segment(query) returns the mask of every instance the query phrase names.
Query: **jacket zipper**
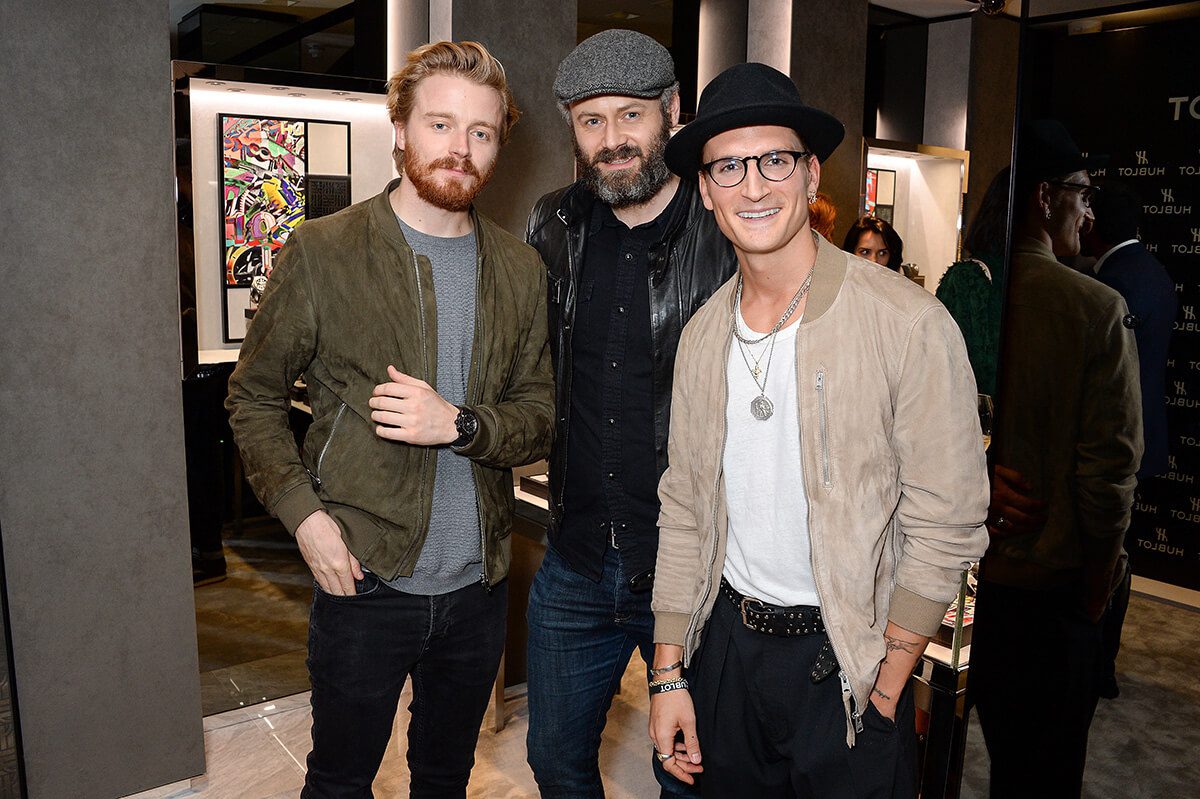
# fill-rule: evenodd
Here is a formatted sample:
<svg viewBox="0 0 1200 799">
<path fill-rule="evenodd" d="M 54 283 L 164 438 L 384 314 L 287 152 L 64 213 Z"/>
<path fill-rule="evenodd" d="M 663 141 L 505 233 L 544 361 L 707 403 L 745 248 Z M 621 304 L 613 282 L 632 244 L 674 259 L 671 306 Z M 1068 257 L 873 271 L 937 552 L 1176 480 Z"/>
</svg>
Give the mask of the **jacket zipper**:
<svg viewBox="0 0 1200 799">
<path fill-rule="evenodd" d="M 560 208 L 555 215 L 563 224 L 567 233 L 568 292 L 576 280 L 576 266 L 574 257 L 575 237 L 564 209 Z M 563 435 L 562 471 L 560 480 L 561 490 L 565 490 L 567 471 L 567 448 L 569 444 L 569 394 L 564 408 Z M 570 319 L 565 323 L 572 326 L 575 306 L 573 303 L 570 312 Z M 551 517 L 555 516 L 558 508 L 550 507 Z M 562 358 L 564 353 L 559 353 Z M 569 349 L 565 347 L 561 349 Z"/>
<path fill-rule="evenodd" d="M 410 249 L 417 291 L 417 300 L 420 332 L 419 337 L 421 351 L 423 372 L 421 378 L 427 381 L 429 377 L 429 368 L 427 350 L 427 335 L 423 291 L 419 265 L 415 251 Z M 418 498 L 420 503 L 419 508 L 423 509 L 430 448 L 424 448 L 420 477 Z M 419 518 L 419 528 L 425 528 L 428 524 L 428 519 Z"/>
<path fill-rule="evenodd" d="M 721 444 L 718 455 L 718 468 L 714 483 L 711 513 L 712 523 L 712 544 L 709 564 L 707 569 L 705 590 L 691 619 L 685 637 L 685 665 L 690 665 L 692 648 L 691 641 L 701 613 L 712 588 L 715 564 L 718 548 L 717 512 L 720 496 L 720 484 L 723 473 L 723 452 L 727 442 L 728 426 L 725 417 L 725 405 L 728 400 L 728 390 L 727 386 L 729 349 L 732 334 L 726 335 L 722 371 L 721 391 L 722 395 L 719 404 L 722 409 L 721 416 Z"/>
<path fill-rule="evenodd" d="M 848 675 L 845 673 L 832 630 L 826 624 L 826 633 L 838 664 L 838 675 L 841 688 L 843 705 L 848 721 L 855 733 L 862 733 L 863 723 Z M 824 383 L 825 373 L 824 369 L 818 369 L 815 375 L 815 385 L 818 401 L 818 416 L 824 487 L 830 487 L 830 469 L 826 414 L 825 388 Z M 821 590 L 811 523 L 811 503 L 809 503 L 808 518 L 809 522 L 808 526 L 810 542 L 810 563 L 814 578 L 814 585 L 821 607 L 825 608 L 825 602 Z M 799 360 L 800 351 L 798 339 L 797 344 L 797 375 L 802 373 Z M 801 457 L 801 472 L 804 485 L 808 484 L 804 471 L 804 459 Z M 847 745 L 851 744 L 849 727 L 847 733 Z"/>
<path fill-rule="evenodd" d="M 819 428 L 821 444 L 822 464 L 823 469 L 822 474 L 823 484 L 826 489 L 831 487 L 829 446 L 828 437 L 825 386 L 825 372 L 822 368 L 816 372 L 815 381 L 815 387 L 818 399 L 819 421 Z"/>
<path fill-rule="evenodd" d="M 320 490 L 323 484 L 321 478 L 322 465 L 328 450 L 341 420 L 348 406 L 345 402 L 342 402 L 336 414 L 331 427 L 330 433 L 319 454 L 313 479 L 316 485 L 316 489 Z"/>
<path fill-rule="evenodd" d="M 476 464 L 472 461 L 471 470 L 480 535 L 482 569 L 480 575 L 480 581 L 487 592 L 491 593 L 492 587 L 488 573 L 488 565 L 486 541 L 486 534 L 482 509 L 480 499 L 479 484 L 476 472 Z M 478 339 L 481 335 L 480 326 L 480 312 L 482 272 L 482 256 L 477 254 L 476 269 L 476 280 L 475 325 L 474 338 Z M 477 353 L 473 352 L 471 357 L 475 362 L 475 368 L 474 391 L 470 392 L 468 398 L 468 404 L 477 404 L 481 378 L 481 359 Z"/>
</svg>

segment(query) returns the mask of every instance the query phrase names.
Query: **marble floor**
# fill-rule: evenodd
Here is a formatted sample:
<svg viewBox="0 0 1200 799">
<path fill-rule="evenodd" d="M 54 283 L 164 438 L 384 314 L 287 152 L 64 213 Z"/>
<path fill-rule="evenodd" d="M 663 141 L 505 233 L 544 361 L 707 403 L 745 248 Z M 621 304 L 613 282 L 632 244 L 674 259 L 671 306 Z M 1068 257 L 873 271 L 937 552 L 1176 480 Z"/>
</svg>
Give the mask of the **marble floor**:
<svg viewBox="0 0 1200 799">
<path fill-rule="evenodd" d="M 123 799 L 286 799 L 296 799 L 303 784 L 305 758 L 310 748 L 308 692 L 293 696 L 208 717 L 204 721 L 208 773 L 204 776 L 129 796 Z M 657 795 L 657 786 L 650 770 L 646 723 L 645 667 L 636 653 L 623 679 L 622 691 L 615 699 L 602 745 L 601 768 L 609 799 L 641 799 Z M 524 799 L 537 796 L 536 785 L 525 761 L 525 735 L 528 728 L 527 708 L 524 696 L 511 691 L 506 704 L 507 727 L 498 733 L 493 731 L 494 705 L 488 709 L 476 752 L 476 762 L 468 792 L 470 799 Z M 409 784 L 405 760 L 405 733 L 409 718 L 407 706 L 412 697 L 407 686 L 400 702 L 393 737 L 373 789 L 377 798 L 407 797 Z"/>
<path fill-rule="evenodd" d="M 271 519 L 248 521 L 239 532 L 228 526 L 224 540 L 228 579 L 195 589 L 195 597 L 202 707 L 206 716 L 302 692 L 309 688 L 305 662 L 309 604 L 311 600 L 312 579 L 295 542 L 278 522 Z"/>
<path fill-rule="evenodd" d="M 1088 799 L 1163 799 L 1195 795 L 1200 776 L 1200 613 L 1135 594 L 1130 605 L 1118 667 L 1122 693 L 1116 701 L 1101 701 L 1092 729 L 1085 795 Z M 302 785 L 310 719 L 307 692 L 210 716 L 204 722 L 208 769 L 205 776 L 134 795 L 126 799 L 280 799 L 297 796 Z M 610 714 L 602 747 L 601 766 L 609 799 L 646 799 L 658 795 L 647 760 L 644 666 L 635 654 Z M 506 703 L 507 728 L 498 733 L 492 731 L 493 709 L 489 709 L 480 737 L 469 796 L 473 799 L 524 799 L 538 795 L 524 757 L 528 717 L 524 697 L 516 695 Z M 374 787 L 377 798 L 406 797 L 408 784 L 403 754 L 409 697 L 406 690 L 396 720 L 394 737 Z M 987 794 L 987 753 L 974 720 L 968 738 L 962 799 L 984 799 Z"/>
</svg>

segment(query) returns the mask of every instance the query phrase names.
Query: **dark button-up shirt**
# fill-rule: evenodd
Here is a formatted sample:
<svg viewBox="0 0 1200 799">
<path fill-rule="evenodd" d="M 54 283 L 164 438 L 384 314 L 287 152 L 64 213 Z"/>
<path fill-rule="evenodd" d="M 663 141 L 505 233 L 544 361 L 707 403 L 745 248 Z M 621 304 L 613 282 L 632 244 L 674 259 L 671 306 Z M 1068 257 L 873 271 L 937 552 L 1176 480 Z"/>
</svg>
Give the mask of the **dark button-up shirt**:
<svg viewBox="0 0 1200 799">
<path fill-rule="evenodd" d="M 604 548 L 614 542 L 631 557 L 653 563 L 657 537 L 658 502 L 652 379 L 653 371 L 649 284 L 649 252 L 663 239 L 671 205 L 654 220 L 631 229 L 625 226 L 605 203 L 594 204 L 574 321 L 570 438 L 566 461 L 561 532 L 556 548 L 576 571 L 597 580 L 601 577 Z"/>
</svg>

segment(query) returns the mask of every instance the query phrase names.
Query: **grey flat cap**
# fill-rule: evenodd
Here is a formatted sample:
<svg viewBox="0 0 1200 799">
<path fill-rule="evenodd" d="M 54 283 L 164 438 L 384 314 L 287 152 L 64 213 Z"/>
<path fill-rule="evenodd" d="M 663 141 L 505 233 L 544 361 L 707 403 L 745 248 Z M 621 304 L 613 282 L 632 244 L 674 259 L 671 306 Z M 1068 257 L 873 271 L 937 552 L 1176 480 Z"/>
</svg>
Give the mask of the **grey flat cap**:
<svg viewBox="0 0 1200 799">
<path fill-rule="evenodd" d="M 553 88 L 559 102 L 568 104 L 597 95 L 618 95 L 647 98 L 659 96 L 676 82 L 673 59 L 665 47 L 648 36 L 631 30 L 611 29 L 594 35 L 578 45 L 559 65 Z"/>
</svg>

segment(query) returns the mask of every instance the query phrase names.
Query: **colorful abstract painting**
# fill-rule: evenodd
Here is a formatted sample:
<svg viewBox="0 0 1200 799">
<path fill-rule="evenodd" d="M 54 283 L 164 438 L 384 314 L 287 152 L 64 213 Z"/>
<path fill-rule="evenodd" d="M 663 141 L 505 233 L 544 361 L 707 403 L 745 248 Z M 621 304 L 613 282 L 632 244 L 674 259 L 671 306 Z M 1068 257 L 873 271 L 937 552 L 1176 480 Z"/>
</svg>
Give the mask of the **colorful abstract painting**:
<svg viewBox="0 0 1200 799">
<path fill-rule="evenodd" d="M 257 282 L 263 286 L 270 273 L 273 259 L 293 231 L 305 218 L 306 148 L 306 121 L 221 115 L 223 179 L 222 184 L 224 239 L 224 279 L 227 287 L 250 287 Z"/>
</svg>

